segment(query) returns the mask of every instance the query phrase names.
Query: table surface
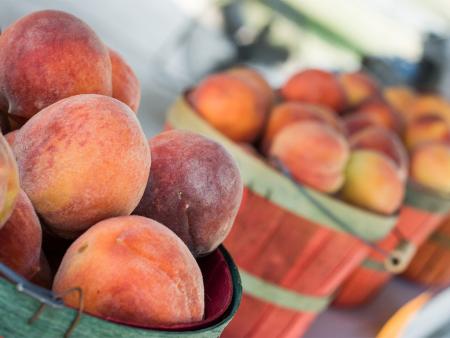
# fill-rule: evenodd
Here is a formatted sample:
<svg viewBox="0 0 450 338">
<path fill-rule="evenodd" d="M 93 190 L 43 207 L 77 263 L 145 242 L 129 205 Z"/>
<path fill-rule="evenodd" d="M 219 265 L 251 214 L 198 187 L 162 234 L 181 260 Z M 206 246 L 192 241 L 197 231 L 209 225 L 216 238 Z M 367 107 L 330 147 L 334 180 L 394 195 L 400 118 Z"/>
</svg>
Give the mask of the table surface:
<svg viewBox="0 0 450 338">
<path fill-rule="evenodd" d="M 353 309 L 330 309 L 318 317 L 304 337 L 305 338 L 368 338 L 375 337 L 378 332 L 387 320 L 400 308 L 407 302 L 426 290 L 425 288 L 401 278 L 395 278 L 387 285 L 373 301 L 366 305 Z"/>
</svg>

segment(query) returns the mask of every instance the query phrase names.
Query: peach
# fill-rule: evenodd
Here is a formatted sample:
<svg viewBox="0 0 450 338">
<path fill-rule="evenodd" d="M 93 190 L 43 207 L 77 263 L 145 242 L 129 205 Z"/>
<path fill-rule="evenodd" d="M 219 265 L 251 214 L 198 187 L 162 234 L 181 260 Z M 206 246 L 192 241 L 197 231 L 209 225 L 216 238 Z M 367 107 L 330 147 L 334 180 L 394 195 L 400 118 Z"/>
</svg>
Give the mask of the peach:
<svg viewBox="0 0 450 338">
<path fill-rule="evenodd" d="M 384 101 L 378 98 L 374 98 L 367 101 L 360 106 L 351 114 L 359 114 L 363 113 L 371 116 L 377 121 L 376 124 L 381 125 L 398 133 L 402 132 L 404 122 L 400 114 L 398 113 Z"/>
<path fill-rule="evenodd" d="M 362 103 L 371 97 L 375 96 L 378 92 L 379 88 L 377 83 L 374 78 L 363 72 L 354 72 L 352 73 L 343 73 L 338 76 L 338 78 L 344 90 L 346 97 L 347 97 L 348 107 L 354 107 Z"/>
<path fill-rule="evenodd" d="M 413 102 L 409 108 L 408 121 L 410 121 L 422 116 L 427 115 L 436 115 L 442 118 L 450 124 L 450 103 L 443 98 L 437 95 L 421 95 L 416 98 Z"/>
<path fill-rule="evenodd" d="M 450 194 L 450 144 L 435 142 L 429 142 L 420 145 L 413 150 L 411 156 L 410 176 L 416 182 L 426 187 L 446 194 Z"/>
<path fill-rule="evenodd" d="M 224 73 L 219 73 L 206 77 L 190 95 L 190 100 L 197 112 L 210 124 L 231 139 L 237 142 L 253 142 L 260 134 L 265 123 L 266 115 L 261 106 L 261 102 L 258 98 L 257 92 L 253 86 L 235 76 Z"/>
<path fill-rule="evenodd" d="M 13 146 L 15 139 L 18 130 L 14 130 L 4 135 L 4 137 L 8 143 L 10 147 L 14 147 Z"/>
<path fill-rule="evenodd" d="M 353 135 L 349 138 L 350 145 L 352 150 L 363 149 L 376 151 L 384 154 L 393 160 L 406 180 L 407 177 L 409 165 L 408 155 L 406 150 L 400 139 L 396 134 L 389 130 L 381 127 L 373 126 L 363 130 Z"/>
<path fill-rule="evenodd" d="M 410 122 L 405 129 L 404 136 L 404 140 L 406 145 L 409 149 L 413 149 L 418 145 L 425 142 L 434 141 L 450 141 L 450 124 L 442 118 L 436 115 L 424 115 L 418 117 Z"/>
<path fill-rule="evenodd" d="M 60 101 L 44 109 L 27 122 L 15 136 L 14 151 L 17 159 L 22 187 L 30 198 L 37 211 L 51 230 L 63 237 L 75 237 L 92 225 L 105 218 L 130 214 L 138 204 L 142 196 L 149 174 L 151 159 L 147 142 L 136 116 L 127 105 L 111 97 L 93 94 L 81 94 Z"/>
<path fill-rule="evenodd" d="M 402 174 L 393 161 L 382 153 L 371 150 L 356 150 L 351 153 L 345 172 L 345 182 L 341 191 L 341 195 L 344 200 L 356 205 L 381 214 L 391 214 L 399 208 L 403 200 L 405 189 L 405 181 Z"/>
<path fill-rule="evenodd" d="M 14 209 L 14 206 L 20 190 L 19 183 L 19 175 L 17 165 L 12 151 L 5 138 L 0 134 L 0 165 L 2 169 L 0 172 L 0 229 L 2 228 Z"/>
<path fill-rule="evenodd" d="M 321 106 L 297 102 L 284 102 L 275 106 L 269 116 L 269 118 L 264 135 L 262 146 L 264 152 L 267 152 L 274 137 L 278 132 L 286 126 L 295 122 L 312 120 L 325 123 L 339 131 L 343 131 L 343 126 L 335 114 L 330 110 Z"/>
<path fill-rule="evenodd" d="M 109 53 L 112 67 L 112 96 L 128 105 L 134 112 L 138 112 L 141 94 L 140 84 L 138 79 L 132 69 L 118 53 L 111 49 L 109 49 Z"/>
<path fill-rule="evenodd" d="M 354 134 L 372 126 L 380 126 L 384 127 L 384 124 L 377 119 L 377 117 L 371 114 L 363 113 L 352 114 L 348 115 L 343 118 L 344 127 L 347 135 L 350 136 Z"/>
<path fill-rule="evenodd" d="M 112 95 L 112 86 L 111 63 L 108 50 L 92 29 L 83 22 L 72 15 L 60 11 L 46 10 L 33 13 L 18 20 L 4 31 L 0 40 L 0 94 L 9 107 L 8 114 L 13 127 L 21 125 L 40 110 L 61 99 L 83 93 L 94 93 L 108 95 Z"/>
<path fill-rule="evenodd" d="M 337 191 L 343 183 L 344 176 L 343 173 L 349 154 L 349 147 L 345 138 L 332 128 L 327 125 L 313 121 L 297 122 L 282 129 L 275 137 L 269 152 L 271 158 L 279 162 L 292 176 L 296 180 L 318 190 L 331 193 Z"/>
<path fill-rule="evenodd" d="M 31 278 L 31 282 L 44 288 L 50 289 L 52 288 L 53 276 L 49 263 L 44 253 L 42 251 L 41 253 L 39 263 L 39 271 Z"/>
<path fill-rule="evenodd" d="M 241 202 L 243 186 L 237 165 L 228 152 L 219 144 L 202 136 L 186 131 L 173 130 L 164 132 L 149 140 L 152 156 L 152 168 L 147 186 L 143 198 L 133 213 L 154 219 L 170 228 L 183 240 L 195 256 L 205 255 L 218 247 L 230 231 Z"/>
<path fill-rule="evenodd" d="M 91 314 L 128 323 L 147 326 L 156 325 L 166 325 L 186 323 L 202 320 L 204 313 L 204 289 L 202 276 L 199 266 L 185 244 L 169 229 L 156 221 L 138 216 L 122 216 L 101 221 L 89 229 L 72 244 L 66 253 L 54 279 L 53 290 L 57 295 L 75 287 L 81 288 L 84 299 L 84 310 Z M 65 303 L 72 307 L 78 307 L 79 299 L 77 293 L 70 293 L 63 297 Z"/>
<path fill-rule="evenodd" d="M 258 97 L 262 102 L 262 108 L 264 111 L 268 111 L 272 105 L 275 100 L 275 96 L 274 92 L 267 81 L 265 79 L 259 72 L 254 69 L 247 67 L 242 66 L 233 68 L 227 71 L 227 73 L 237 77 L 242 80 L 247 82 L 253 86 L 258 93 Z"/>
<path fill-rule="evenodd" d="M 345 93 L 337 78 L 334 74 L 322 70 L 314 69 L 308 69 L 295 74 L 285 83 L 281 89 L 281 94 L 285 100 L 292 101 L 297 101 L 315 104 L 319 104 L 327 107 L 337 112 L 342 111 L 346 105 L 346 100 Z"/>
<path fill-rule="evenodd" d="M 6 223 L 0 231 L 0 261 L 18 273 L 27 278 L 33 277 L 39 270 L 39 260 L 41 252 L 42 236 L 41 226 L 39 220 L 29 199 L 25 193 L 21 190 L 14 208 L 13 212 Z"/>
<path fill-rule="evenodd" d="M 395 110 L 400 113 L 405 121 L 408 120 L 409 108 L 413 102 L 416 94 L 411 88 L 404 86 L 391 86 L 393 87 L 388 87 L 383 90 L 383 96 L 387 103 Z"/>
</svg>

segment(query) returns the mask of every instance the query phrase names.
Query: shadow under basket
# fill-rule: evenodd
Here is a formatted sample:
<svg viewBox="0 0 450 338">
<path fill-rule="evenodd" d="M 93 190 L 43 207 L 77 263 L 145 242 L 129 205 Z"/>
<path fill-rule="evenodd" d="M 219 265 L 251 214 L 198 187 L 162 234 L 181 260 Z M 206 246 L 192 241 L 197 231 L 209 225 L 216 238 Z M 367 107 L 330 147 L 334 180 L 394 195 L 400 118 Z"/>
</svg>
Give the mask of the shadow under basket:
<svg viewBox="0 0 450 338">
<path fill-rule="evenodd" d="M 436 232 L 432 234 L 428 240 L 420 246 L 417 254 L 412 261 L 410 265 L 403 275 L 413 281 L 429 286 L 446 286 L 450 285 L 450 213 L 448 213 L 445 220 L 440 224 Z"/>
<path fill-rule="evenodd" d="M 99 318 L 82 312 L 79 322 L 74 321 L 78 314 L 77 310 L 64 306 L 61 302 L 51 291 L 40 288 L 22 279 L 20 283 L 12 283 L 0 277 L 0 333 L 1 337 L 28 338 L 53 338 L 62 337 L 70 331 L 71 337 L 102 338 L 125 337 L 129 338 L 160 337 L 198 337 L 202 338 L 219 337 L 226 326 L 235 314 L 240 304 L 242 293 L 241 282 L 237 268 L 228 252 L 222 246 L 211 254 L 198 260 L 203 275 L 205 287 L 205 319 L 199 322 L 160 327 L 143 327 Z M 40 313 L 37 311 L 43 303 L 47 304 Z"/>
<path fill-rule="evenodd" d="M 392 253 L 398 250 L 405 250 L 409 252 L 409 259 L 404 260 L 402 265 L 396 270 L 390 271 L 386 268 L 385 257 L 376 251 L 372 250 L 369 256 L 351 275 L 343 284 L 334 302 L 335 306 L 350 307 L 362 305 L 370 301 L 389 281 L 394 275 L 402 272 L 417 259 L 421 259 L 422 253 L 416 249 L 429 238 L 443 220 L 450 209 L 450 196 L 441 195 L 412 183 L 407 186 L 405 202 L 401 209 L 399 219 L 394 231 L 378 243 L 378 247 L 388 252 Z"/>
<path fill-rule="evenodd" d="M 390 232 L 396 221 L 397 215 L 389 217 L 379 215 L 354 207 L 335 198 L 297 184 L 273 168 L 246 148 L 235 143 L 213 128 L 191 109 L 185 98 L 181 96 L 168 112 L 167 123 L 170 128 L 189 130 L 205 136 L 223 145 L 237 161 L 245 187 L 244 198 L 232 229 L 225 242 L 239 267 L 244 293 L 242 304 L 234 318 L 221 337 L 243 338 L 248 337 L 299 337 L 305 332 L 316 316 L 327 308 L 334 293 L 347 276 L 359 265 L 369 252 L 370 243 L 378 241 Z"/>
</svg>

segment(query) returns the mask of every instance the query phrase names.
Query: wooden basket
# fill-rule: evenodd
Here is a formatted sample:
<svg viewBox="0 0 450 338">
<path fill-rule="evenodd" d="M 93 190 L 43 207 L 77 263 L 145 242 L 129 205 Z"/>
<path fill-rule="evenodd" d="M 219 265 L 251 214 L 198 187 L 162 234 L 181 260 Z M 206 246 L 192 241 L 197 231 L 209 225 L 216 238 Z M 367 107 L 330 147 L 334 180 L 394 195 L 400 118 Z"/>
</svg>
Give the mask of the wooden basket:
<svg viewBox="0 0 450 338">
<path fill-rule="evenodd" d="M 170 109 L 167 119 L 168 125 L 174 128 L 189 130 L 206 136 L 222 144 L 234 157 L 238 163 L 245 186 L 245 197 L 233 227 L 225 243 L 235 258 L 240 271 L 244 292 L 243 301 L 237 315 L 224 332 L 222 337 L 299 337 L 307 328 L 317 314 L 326 309 L 335 291 L 345 278 L 359 265 L 369 252 L 368 243 L 377 241 L 389 234 L 398 216 L 385 217 L 351 206 L 337 199 L 296 184 L 255 156 L 214 129 L 194 112 L 185 99 L 181 96 Z"/>
<path fill-rule="evenodd" d="M 237 268 L 227 251 L 222 246 L 213 253 L 199 261 L 205 281 L 206 305 L 206 318 L 203 322 L 176 326 L 170 330 L 145 328 L 127 325 L 105 320 L 83 313 L 78 321 L 74 321 L 77 317 L 77 310 L 64 306 L 51 291 L 40 288 L 24 280 L 15 285 L 0 277 L 0 336 L 7 338 L 49 338 L 66 337 L 68 332 L 71 332 L 71 337 L 100 338 L 115 338 L 122 337 L 133 338 L 156 337 L 183 337 L 202 338 L 219 337 L 226 326 L 235 314 L 239 306 L 242 294 L 242 288 Z M 214 317 L 216 304 L 209 304 L 208 297 L 214 296 L 220 298 L 219 303 L 226 301 L 229 305 L 223 314 L 210 322 L 209 317 Z M 48 305 L 40 311 L 42 304 Z M 223 288 L 227 288 L 226 292 L 220 293 Z M 11 279 L 18 280 L 13 275 Z M 231 300 L 224 299 L 230 296 Z"/>
<path fill-rule="evenodd" d="M 447 214 L 445 221 L 440 224 L 438 229 L 419 249 L 417 254 L 404 274 L 408 278 L 414 281 L 430 286 L 449 286 L 450 284 L 450 214 Z"/>
<path fill-rule="evenodd" d="M 420 249 L 416 254 L 416 248 L 426 241 L 430 234 L 434 232 L 450 209 L 450 197 L 441 195 L 425 189 L 413 184 L 408 184 L 405 203 L 401 210 L 399 219 L 394 231 L 386 238 L 380 242 L 378 246 L 383 249 L 390 252 L 397 250 L 402 247 L 408 247 L 413 261 L 423 261 L 423 253 Z M 344 283 L 340 289 L 336 298 L 334 304 L 340 306 L 356 306 L 364 304 L 371 300 L 392 277 L 394 273 L 398 273 L 402 272 L 407 268 L 409 264 L 416 266 L 417 263 L 412 263 L 404 260 L 405 265 L 396 270 L 388 270 L 384 264 L 385 257 L 378 252 L 372 251 L 370 255 L 351 275 Z M 450 261 L 447 261 L 447 266 L 450 266 Z"/>
</svg>

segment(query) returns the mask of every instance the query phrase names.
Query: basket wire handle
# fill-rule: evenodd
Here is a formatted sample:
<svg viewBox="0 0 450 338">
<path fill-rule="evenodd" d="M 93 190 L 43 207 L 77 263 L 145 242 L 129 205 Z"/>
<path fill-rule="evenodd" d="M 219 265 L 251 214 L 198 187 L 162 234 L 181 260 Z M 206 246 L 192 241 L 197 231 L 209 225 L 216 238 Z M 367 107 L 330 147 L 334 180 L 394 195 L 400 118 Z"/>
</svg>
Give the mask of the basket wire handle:
<svg viewBox="0 0 450 338">
<path fill-rule="evenodd" d="M 305 188 L 300 185 L 296 184 L 302 194 L 323 213 L 325 214 L 336 223 L 344 230 L 384 257 L 384 266 L 387 271 L 394 273 L 400 273 L 406 268 L 416 251 L 415 246 L 411 243 L 406 238 L 398 229 L 394 227 L 393 233 L 398 239 L 400 243 L 399 247 L 390 253 L 378 245 L 362 238 L 356 233 L 353 230 L 346 222 L 342 220 L 327 208 L 325 207 L 312 196 L 308 192 Z M 279 158 L 273 157 L 269 160 L 275 167 L 294 182 L 296 181 L 288 168 L 280 162 Z"/>
<path fill-rule="evenodd" d="M 50 306 L 54 308 L 60 308 L 64 307 L 63 297 L 70 293 L 77 292 L 79 295 L 79 302 L 76 316 L 63 336 L 66 338 L 70 337 L 77 325 L 78 325 L 82 315 L 84 307 L 84 297 L 82 289 L 78 287 L 69 289 L 60 294 L 56 294 L 49 290 L 36 285 L 27 280 L 8 267 L 4 264 L 0 262 L 0 274 L 16 286 L 17 291 L 25 294 L 39 301 L 40 305 L 33 315 L 28 321 L 28 324 L 33 324 L 40 317 L 46 306 Z"/>
</svg>

